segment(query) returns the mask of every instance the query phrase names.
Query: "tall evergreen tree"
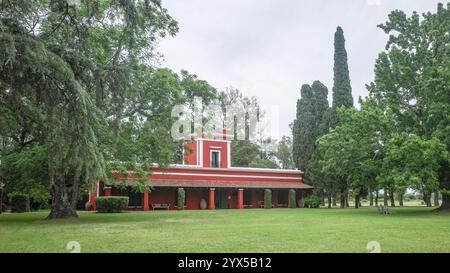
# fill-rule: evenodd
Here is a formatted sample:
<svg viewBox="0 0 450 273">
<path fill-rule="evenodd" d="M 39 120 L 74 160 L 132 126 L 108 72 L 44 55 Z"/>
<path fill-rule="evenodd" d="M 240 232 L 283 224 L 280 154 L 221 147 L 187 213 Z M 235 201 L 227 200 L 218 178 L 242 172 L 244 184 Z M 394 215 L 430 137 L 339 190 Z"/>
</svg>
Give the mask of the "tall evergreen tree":
<svg viewBox="0 0 450 273">
<path fill-rule="evenodd" d="M 326 132 L 322 131 L 320 126 L 322 122 L 324 116 L 329 107 L 328 98 L 327 100 L 328 92 L 328 88 L 323 84 L 319 81 L 314 81 L 311 87 L 312 87 L 314 107 L 315 128 L 315 139 Z"/>
<path fill-rule="evenodd" d="M 350 82 L 348 65 L 347 54 L 345 47 L 345 40 L 342 28 L 339 25 L 335 33 L 334 50 L 334 72 L 333 99 L 333 107 L 338 108 L 342 106 L 349 107 L 353 106 L 352 88 L 351 87 Z"/>
<path fill-rule="evenodd" d="M 297 104 L 297 117 L 294 123 L 293 134 L 294 132 L 294 140 L 293 147 L 294 161 L 297 168 L 306 172 L 307 172 L 309 159 L 310 159 L 314 150 L 315 133 L 315 124 L 314 103 L 313 92 L 311 86 L 305 83 L 301 88 L 301 98 Z"/>
<path fill-rule="evenodd" d="M 323 127 L 334 128 L 339 124 L 337 109 L 341 107 L 352 107 L 353 105 L 352 89 L 350 83 L 347 53 L 345 47 L 345 40 L 342 28 L 339 25 L 335 33 L 334 50 L 334 65 L 333 70 L 334 74 L 333 81 L 334 79 L 333 88 L 333 104 L 325 120 L 329 124 Z M 337 178 L 335 182 L 340 190 L 341 207 L 345 207 L 348 203 L 348 190 L 346 180 Z"/>
</svg>

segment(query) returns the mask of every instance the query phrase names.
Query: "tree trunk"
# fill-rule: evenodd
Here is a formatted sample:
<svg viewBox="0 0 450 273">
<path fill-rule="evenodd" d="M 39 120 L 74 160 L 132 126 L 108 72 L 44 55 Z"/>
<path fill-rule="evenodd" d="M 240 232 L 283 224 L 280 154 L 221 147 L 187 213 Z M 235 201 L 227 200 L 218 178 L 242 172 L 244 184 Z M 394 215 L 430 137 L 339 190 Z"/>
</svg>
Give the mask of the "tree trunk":
<svg viewBox="0 0 450 273">
<path fill-rule="evenodd" d="M 379 193 L 377 189 L 375 192 L 375 206 L 379 207 L 378 206 L 378 203 Z"/>
<path fill-rule="evenodd" d="M 328 194 L 328 208 L 331 208 L 332 202 L 332 198 L 331 194 Z"/>
<path fill-rule="evenodd" d="M 447 194 L 443 192 L 441 192 L 442 196 L 442 201 L 441 206 L 436 210 L 450 210 L 450 194 Z"/>
<path fill-rule="evenodd" d="M 337 206 L 337 202 L 336 199 L 337 201 L 337 197 L 336 193 L 334 193 L 332 201 L 332 206 L 335 207 Z"/>
<path fill-rule="evenodd" d="M 3 209 L 3 189 L 0 189 L 0 214 L 2 213 Z M 1 184 L 1 180 L 0 182 Z"/>
<path fill-rule="evenodd" d="M 388 193 L 387 188 L 384 188 L 384 206 L 387 207 L 388 205 Z"/>
<path fill-rule="evenodd" d="M 431 207 L 432 206 L 431 201 L 431 193 L 427 191 L 424 191 L 423 194 L 423 200 L 427 207 Z"/>
<path fill-rule="evenodd" d="M 395 198 L 393 189 L 390 189 L 389 191 L 389 195 L 391 206 L 391 207 L 395 207 Z"/>
<path fill-rule="evenodd" d="M 434 194 L 434 206 L 439 206 L 439 191 L 436 191 Z"/>
<path fill-rule="evenodd" d="M 355 197 L 355 207 L 356 209 L 360 207 L 360 194 L 356 194 Z"/>
<path fill-rule="evenodd" d="M 399 206 L 402 207 L 404 206 L 403 199 L 403 195 L 401 192 L 398 197 L 399 199 Z"/>
<path fill-rule="evenodd" d="M 369 190 L 369 205 L 372 207 L 374 203 L 374 200 L 373 191 Z"/>
<path fill-rule="evenodd" d="M 346 206 L 346 196 L 347 194 L 345 190 L 341 190 L 340 197 L 340 208 L 345 208 Z"/>
<path fill-rule="evenodd" d="M 76 184 L 72 181 L 64 181 L 64 179 L 55 179 L 55 182 L 51 185 L 52 191 L 52 204 L 50 213 L 46 219 L 69 219 L 78 217 L 76 210 L 77 196 L 78 188 Z"/>
</svg>

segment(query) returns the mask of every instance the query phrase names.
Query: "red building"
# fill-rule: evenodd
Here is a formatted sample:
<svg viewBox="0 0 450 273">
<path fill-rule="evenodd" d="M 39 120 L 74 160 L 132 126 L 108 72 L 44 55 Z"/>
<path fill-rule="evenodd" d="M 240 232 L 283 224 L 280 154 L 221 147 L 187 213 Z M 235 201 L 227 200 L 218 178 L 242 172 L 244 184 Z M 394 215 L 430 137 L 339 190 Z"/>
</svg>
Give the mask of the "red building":
<svg viewBox="0 0 450 273">
<path fill-rule="evenodd" d="M 154 166 L 151 170 L 152 174 L 149 178 L 149 183 L 154 189 L 150 192 L 139 194 L 121 188 L 111 187 L 106 187 L 100 182 L 97 187 L 97 191 L 90 194 L 90 202 L 95 207 L 95 196 L 126 195 L 130 197 L 130 209 L 150 210 L 155 209 L 177 209 L 177 194 L 179 188 L 183 188 L 185 192 L 185 209 L 199 209 L 203 208 L 214 209 L 223 209 L 228 208 L 235 209 L 264 207 L 264 196 L 266 188 L 272 191 L 272 207 L 289 207 L 289 192 L 292 188 L 296 193 L 297 206 L 302 207 L 304 197 L 314 188 L 302 182 L 302 171 L 296 170 L 270 169 L 235 167 L 231 167 L 231 142 L 225 135 L 215 139 L 208 139 L 199 137 L 185 145 L 185 158 L 182 165 L 172 165 L 165 170 Z M 138 177 L 131 175 L 126 177 L 119 173 L 114 173 L 115 177 L 131 186 Z"/>
</svg>

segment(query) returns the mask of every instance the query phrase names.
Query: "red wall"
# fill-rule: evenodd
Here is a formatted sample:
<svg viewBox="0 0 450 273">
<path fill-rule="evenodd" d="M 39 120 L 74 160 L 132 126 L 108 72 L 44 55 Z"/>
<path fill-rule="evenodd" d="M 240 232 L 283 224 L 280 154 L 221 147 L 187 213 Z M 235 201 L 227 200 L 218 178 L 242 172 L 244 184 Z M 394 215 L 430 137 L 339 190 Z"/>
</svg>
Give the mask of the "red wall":
<svg viewBox="0 0 450 273">
<path fill-rule="evenodd" d="M 192 142 L 185 144 L 184 152 L 185 160 L 185 164 L 188 165 L 196 165 L 197 163 L 197 153 L 196 155 L 197 143 L 195 142 Z"/>
<path fill-rule="evenodd" d="M 204 141 L 203 141 L 203 166 L 206 167 L 211 167 L 211 158 L 210 151 L 212 150 L 221 152 L 221 168 L 226 168 L 228 167 L 227 156 L 227 142 Z M 220 147 L 220 149 L 216 148 L 211 148 L 211 146 Z"/>
<path fill-rule="evenodd" d="M 176 188 L 156 188 L 149 193 L 149 206 L 151 211 L 152 209 L 152 204 L 156 203 L 163 204 L 170 204 L 170 208 L 171 210 L 176 209 L 175 206 L 175 202 Z"/>
<path fill-rule="evenodd" d="M 157 188 L 150 192 L 149 197 L 149 205 L 151 210 L 152 208 L 151 204 L 155 203 L 164 204 L 170 204 L 170 210 L 176 210 L 175 203 L 175 199 L 177 195 L 177 188 Z M 209 198 L 208 194 L 208 190 L 205 189 L 185 188 L 186 200 L 186 209 L 200 209 L 200 202 L 203 197 L 208 205 Z"/>
<path fill-rule="evenodd" d="M 197 189 L 191 188 L 193 189 L 185 189 L 186 191 L 186 203 L 187 209 L 200 209 L 200 203 L 202 198 L 204 198 L 207 204 L 209 199 L 208 190 L 202 189 Z"/>
</svg>

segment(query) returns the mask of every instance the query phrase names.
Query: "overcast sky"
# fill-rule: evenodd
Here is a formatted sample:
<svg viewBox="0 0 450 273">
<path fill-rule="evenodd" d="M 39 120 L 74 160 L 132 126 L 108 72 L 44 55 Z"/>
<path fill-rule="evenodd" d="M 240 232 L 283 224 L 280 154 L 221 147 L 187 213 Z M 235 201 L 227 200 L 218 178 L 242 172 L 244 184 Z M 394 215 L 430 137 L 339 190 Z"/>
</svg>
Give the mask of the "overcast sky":
<svg viewBox="0 0 450 273">
<path fill-rule="evenodd" d="M 315 80 L 319 80 L 328 87 L 330 104 L 333 79 L 333 39 L 336 28 L 339 24 L 344 30 L 354 102 L 360 96 L 367 96 L 365 85 L 373 80 L 373 69 L 376 57 L 384 48 L 388 37 L 376 25 L 385 22 L 390 11 L 400 8 L 409 14 L 414 10 L 419 12 L 436 11 L 437 3 L 449 1 L 421 0 L 203 0 L 163 0 L 162 2 L 173 18 L 179 22 L 180 30 L 176 37 L 163 39 L 158 50 L 165 56 L 161 64 L 178 72 L 185 69 L 207 81 L 220 91 L 229 85 L 237 88 L 247 96 L 256 96 L 262 105 L 277 105 L 281 108 L 280 119 L 280 134 L 271 136 L 290 135 L 289 125 L 295 117 L 296 102 L 300 95 L 300 86 L 306 83 L 310 84 Z"/>
</svg>

